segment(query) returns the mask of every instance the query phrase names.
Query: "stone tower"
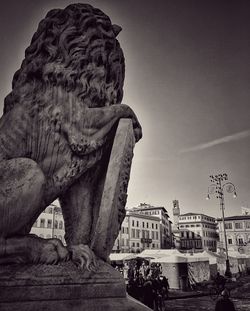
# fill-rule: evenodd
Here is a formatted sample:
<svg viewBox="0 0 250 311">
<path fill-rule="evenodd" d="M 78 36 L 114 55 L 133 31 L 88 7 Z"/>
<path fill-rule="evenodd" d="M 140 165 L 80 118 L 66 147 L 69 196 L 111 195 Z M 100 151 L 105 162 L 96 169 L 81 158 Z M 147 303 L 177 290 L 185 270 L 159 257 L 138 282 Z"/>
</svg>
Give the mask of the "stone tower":
<svg viewBox="0 0 250 311">
<path fill-rule="evenodd" d="M 174 230 L 177 230 L 178 229 L 179 217 L 180 213 L 179 202 L 178 200 L 173 200 L 173 216 Z"/>
</svg>

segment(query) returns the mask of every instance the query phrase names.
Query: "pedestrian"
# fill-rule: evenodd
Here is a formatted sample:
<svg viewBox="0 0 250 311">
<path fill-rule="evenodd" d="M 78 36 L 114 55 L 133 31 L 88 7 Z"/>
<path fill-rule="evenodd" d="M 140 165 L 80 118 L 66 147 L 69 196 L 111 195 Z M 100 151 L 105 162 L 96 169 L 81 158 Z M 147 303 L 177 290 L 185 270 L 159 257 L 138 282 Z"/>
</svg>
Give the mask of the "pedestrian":
<svg viewBox="0 0 250 311">
<path fill-rule="evenodd" d="M 217 287 L 220 291 L 223 291 L 225 287 L 226 280 L 225 277 L 223 277 L 218 271 L 215 279 L 215 283 Z"/>
<path fill-rule="evenodd" d="M 229 293 L 227 289 L 224 289 L 221 294 L 222 297 L 218 300 L 215 307 L 215 311 L 235 311 L 235 308 L 233 303 L 230 299 L 229 297 Z"/>
<path fill-rule="evenodd" d="M 169 284 L 168 279 L 164 276 L 160 276 L 161 282 L 162 282 L 163 290 L 163 295 L 164 299 L 168 299 L 169 295 Z"/>
<path fill-rule="evenodd" d="M 143 286 L 145 281 L 142 274 L 140 272 L 139 277 L 136 278 L 136 282 L 138 295 L 138 300 L 142 302 L 143 302 Z"/>
<path fill-rule="evenodd" d="M 143 292 L 144 296 L 143 303 L 149 307 L 149 308 L 153 309 L 154 307 L 154 297 L 152 281 L 150 276 L 147 276 L 146 280 L 143 286 Z"/>
</svg>

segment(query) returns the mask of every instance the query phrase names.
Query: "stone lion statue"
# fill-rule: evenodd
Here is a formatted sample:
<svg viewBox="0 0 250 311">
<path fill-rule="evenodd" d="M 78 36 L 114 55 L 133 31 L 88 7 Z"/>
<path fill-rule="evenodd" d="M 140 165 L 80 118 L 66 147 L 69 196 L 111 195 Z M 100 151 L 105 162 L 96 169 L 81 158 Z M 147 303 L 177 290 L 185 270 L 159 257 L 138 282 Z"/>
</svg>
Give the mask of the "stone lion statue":
<svg viewBox="0 0 250 311">
<path fill-rule="evenodd" d="M 40 23 L 25 54 L 21 67 L 14 75 L 11 93 L 5 98 L 4 113 L 0 121 L 0 263 L 44 263 L 51 264 L 71 259 L 80 265 L 93 270 L 95 263 L 95 255 L 90 248 L 90 235 L 93 215 L 92 209 L 95 199 L 100 196 L 98 184 L 103 158 L 112 141 L 110 133 L 120 118 L 132 118 L 135 140 L 138 141 L 142 135 L 141 127 L 132 109 L 121 103 L 123 95 L 124 67 L 124 56 L 116 37 L 121 28 L 112 24 L 108 16 L 98 9 L 86 4 L 73 4 L 63 9 L 51 10 Z M 59 198 L 65 222 L 65 232 L 66 248 L 58 239 L 43 239 L 29 233 L 33 224 L 42 211 L 57 198 Z"/>
</svg>

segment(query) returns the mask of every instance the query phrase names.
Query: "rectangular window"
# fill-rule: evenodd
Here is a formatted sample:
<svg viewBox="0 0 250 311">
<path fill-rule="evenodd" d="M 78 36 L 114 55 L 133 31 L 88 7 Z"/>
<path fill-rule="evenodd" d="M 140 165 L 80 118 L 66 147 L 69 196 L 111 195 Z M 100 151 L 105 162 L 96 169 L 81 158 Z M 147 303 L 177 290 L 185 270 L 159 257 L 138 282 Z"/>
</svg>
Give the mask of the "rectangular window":
<svg viewBox="0 0 250 311">
<path fill-rule="evenodd" d="M 145 223 L 143 221 L 142 223 L 143 229 L 145 227 Z"/>
<path fill-rule="evenodd" d="M 248 220 L 246 223 L 246 228 L 248 228 L 249 230 L 250 226 L 250 222 Z"/>
<path fill-rule="evenodd" d="M 157 230 L 156 235 L 156 239 L 158 240 L 159 239 L 158 232 Z"/>
<path fill-rule="evenodd" d="M 142 238 L 145 238 L 145 230 L 142 230 Z"/>
<path fill-rule="evenodd" d="M 154 223 L 152 223 L 152 229 L 154 229 Z"/>
<path fill-rule="evenodd" d="M 152 239 L 155 239 L 154 231 L 152 231 Z"/>
<path fill-rule="evenodd" d="M 133 228 L 131 233 L 133 234 L 131 234 L 132 238 L 135 238 L 135 228 L 134 230 Z"/>
<path fill-rule="evenodd" d="M 47 228 L 52 228 L 52 220 L 50 219 L 48 219 L 47 224 Z"/>
<path fill-rule="evenodd" d="M 241 222 L 237 223 L 235 223 L 235 229 L 243 229 L 243 223 Z"/>
<path fill-rule="evenodd" d="M 234 244 L 232 242 L 232 239 L 230 238 L 228 238 L 228 242 L 229 246 L 230 244 Z"/>
<path fill-rule="evenodd" d="M 140 238 L 140 230 L 138 228 L 136 231 L 136 238 Z"/>
<path fill-rule="evenodd" d="M 139 221 L 137 221 L 137 227 L 139 227 Z"/>
<path fill-rule="evenodd" d="M 225 223 L 225 229 L 232 229 L 232 223 Z"/>
<path fill-rule="evenodd" d="M 134 220 L 132 220 L 132 226 L 134 226 Z"/>
<path fill-rule="evenodd" d="M 158 229 L 158 224 L 156 224 L 156 229 Z"/>
<path fill-rule="evenodd" d="M 146 226 L 147 224 L 147 228 L 149 228 L 149 225 L 147 221 Z"/>
<path fill-rule="evenodd" d="M 40 223 L 40 227 L 43 228 L 45 227 L 45 219 L 41 218 Z"/>
</svg>

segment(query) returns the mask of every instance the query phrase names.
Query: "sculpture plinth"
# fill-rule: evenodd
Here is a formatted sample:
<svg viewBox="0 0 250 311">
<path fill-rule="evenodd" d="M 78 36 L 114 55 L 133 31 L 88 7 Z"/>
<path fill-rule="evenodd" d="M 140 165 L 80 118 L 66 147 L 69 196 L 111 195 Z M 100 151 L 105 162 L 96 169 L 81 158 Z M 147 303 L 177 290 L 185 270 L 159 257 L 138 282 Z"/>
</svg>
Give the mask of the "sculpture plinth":
<svg viewBox="0 0 250 311">
<path fill-rule="evenodd" d="M 57 310 L 64 311 L 107 311 L 111 310 L 120 311 L 145 311 L 150 310 L 143 305 L 136 301 L 127 297 L 124 280 L 120 274 L 107 263 L 98 260 L 98 269 L 96 273 L 92 272 L 79 270 L 72 262 L 62 263 L 58 265 L 16 265 L 0 266 L 0 311 L 53 311 Z"/>
</svg>

